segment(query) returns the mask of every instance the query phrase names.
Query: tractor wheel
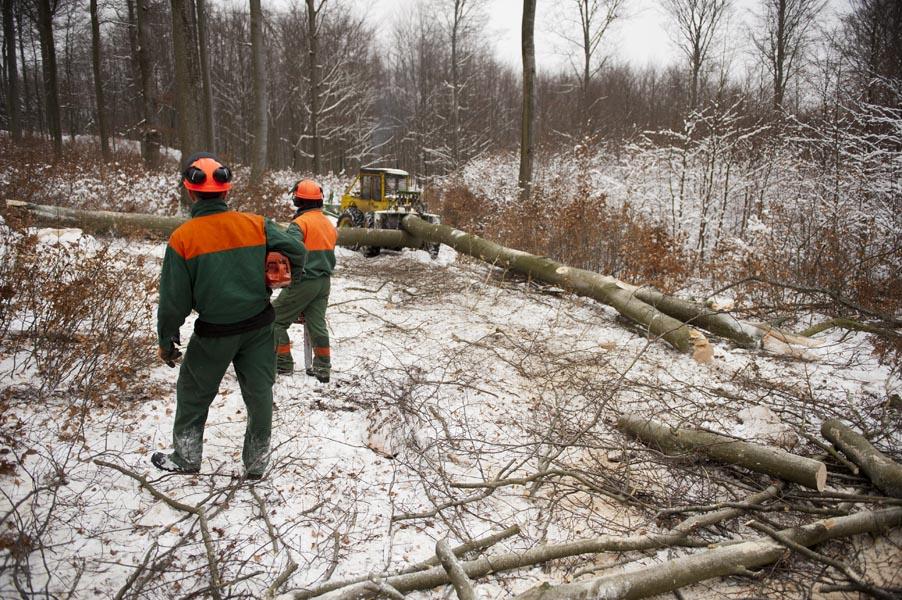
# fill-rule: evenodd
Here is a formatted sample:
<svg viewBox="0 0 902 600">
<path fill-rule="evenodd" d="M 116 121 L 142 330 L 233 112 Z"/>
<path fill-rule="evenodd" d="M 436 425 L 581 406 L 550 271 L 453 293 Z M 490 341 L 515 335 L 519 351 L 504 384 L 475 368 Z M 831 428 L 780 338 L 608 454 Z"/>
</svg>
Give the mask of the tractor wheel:
<svg viewBox="0 0 902 600">
<path fill-rule="evenodd" d="M 364 257 L 371 258 L 379 255 L 381 251 L 381 248 L 377 246 L 360 246 L 360 250 Z M 374 228 L 375 226 L 373 213 L 369 212 L 362 214 L 364 221 L 363 227 L 370 228 Z"/>
<path fill-rule="evenodd" d="M 371 213 L 364 213 L 355 206 L 351 206 L 340 215 L 337 222 L 337 227 L 369 228 L 373 228 L 373 218 Z M 359 251 L 366 257 L 372 257 L 378 255 L 380 251 L 380 247 L 364 246 L 353 246 L 353 249 Z"/>
<path fill-rule="evenodd" d="M 365 218 L 362 212 L 356 206 L 351 206 L 340 215 L 337 221 L 337 225 L 339 228 L 344 227 L 365 227 Z"/>
</svg>

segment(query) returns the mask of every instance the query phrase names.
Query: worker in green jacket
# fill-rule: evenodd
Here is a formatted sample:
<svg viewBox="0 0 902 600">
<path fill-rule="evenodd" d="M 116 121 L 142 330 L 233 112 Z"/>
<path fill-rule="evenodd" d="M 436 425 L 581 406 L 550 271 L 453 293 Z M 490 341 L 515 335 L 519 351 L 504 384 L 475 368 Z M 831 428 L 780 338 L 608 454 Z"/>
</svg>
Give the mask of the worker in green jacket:
<svg viewBox="0 0 902 600">
<path fill-rule="evenodd" d="M 272 353 L 274 312 L 264 274 L 267 251 L 274 250 L 283 253 L 290 260 L 293 279 L 300 280 L 307 251 L 296 237 L 288 235 L 270 220 L 258 215 L 229 210 L 225 201 L 232 177 L 231 170 L 210 153 L 198 153 L 187 159 L 182 182 L 192 201 L 191 218 L 172 233 L 165 251 L 160 282 L 157 327 L 160 358 L 172 367 L 181 354 L 178 348 L 180 328 L 193 309 L 199 313 L 179 373 L 177 385 L 177 406 L 173 431 L 173 453 L 152 453 L 151 462 L 162 470 L 183 473 L 197 473 L 201 466 L 204 429 L 209 409 L 229 364 L 233 364 L 248 414 L 242 458 L 247 479 L 261 479 L 269 461 L 272 414 L 272 388 L 275 377 L 275 366 Z"/>
<path fill-rule="evenodd" d="M 313 355 L 312 366 L 306 373 L 324 384 L 330 381 L 331 357 L 328 331 L 325 318 L 331 284 L 331 278 L 335 265 L 335 248 L 338 234 L 336 228 L 323 213 L 323 193 L 321 187 L 312 180 L 307 179 L 297 182 L 292 189 L 292 198 L 297 211 L 287 230 L 288 234 L 302 241 L 308 253 L 303 276 L 300 281 L 292 281 L 291 286 L 283 290 L 273 304 L 276 313 L 274 329 L 278 374 L 291 374 L 294 369 L 290 340 L 287 331 L 290 325 L 302 315 L 309 333 Z"/>
</svg>

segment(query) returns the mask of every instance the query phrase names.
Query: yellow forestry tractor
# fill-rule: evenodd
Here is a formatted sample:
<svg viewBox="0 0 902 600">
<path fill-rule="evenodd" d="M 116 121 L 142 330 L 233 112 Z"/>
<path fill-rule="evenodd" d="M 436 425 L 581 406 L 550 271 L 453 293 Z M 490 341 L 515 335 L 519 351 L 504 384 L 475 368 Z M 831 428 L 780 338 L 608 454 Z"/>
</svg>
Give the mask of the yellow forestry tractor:
<svg viewBox="0 0 902 600">
<path fill-rule="evenodd" d="M 399 169 L 374 167 L 362 167 L 355 179 L 342 196 L 339 207 L 337 227 L 359 227 L 383 229 L 401 229 L 401 221 L 406 215 L 413 214 L 430 223 L 440 223 L 440 216 L 428 212 L 420 190 L 415 189 L 409 173 Z M 378 256 L 382 248 L 373 246 L 367 246 L 358 248 L 366 257 Z M 439 244 L 425 244 L 424 247 L 434 259 L 438 255 Z"/>
</svg>

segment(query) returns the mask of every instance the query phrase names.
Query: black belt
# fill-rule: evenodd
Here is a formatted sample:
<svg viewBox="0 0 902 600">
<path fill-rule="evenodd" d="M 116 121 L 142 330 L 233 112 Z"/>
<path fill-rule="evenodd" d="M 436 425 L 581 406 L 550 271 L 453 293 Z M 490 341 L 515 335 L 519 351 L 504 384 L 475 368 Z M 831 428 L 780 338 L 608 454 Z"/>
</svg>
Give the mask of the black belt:
<svg viewBox="0 0 902 600">
<path fill-rule="evenodd" d="M 260 313 L 254 316 L 239 322 L 227 324 L 216 324 L 203 321 L 199 319 L 195 320 L 194 330 L 197 335 L 203 337 L 223 337 L 240 334 L 253 331 L 274 322 L 275 318 L 275 313 L 272 305 L 267 302 L 266 308 Z"/>
</svg>

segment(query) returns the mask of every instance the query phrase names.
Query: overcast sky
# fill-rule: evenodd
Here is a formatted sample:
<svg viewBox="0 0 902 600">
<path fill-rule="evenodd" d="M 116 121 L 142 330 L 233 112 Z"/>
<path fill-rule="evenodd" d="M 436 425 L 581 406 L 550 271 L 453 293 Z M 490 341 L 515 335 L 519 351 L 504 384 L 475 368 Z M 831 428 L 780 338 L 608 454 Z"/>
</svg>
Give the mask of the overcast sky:
<svg viewBox="0 0 902 600">
<path fill-rule="evenodd" d="M 668 18 L 661 8 L 661 0 L 624 0 L 624 16 L 616 22 L 605 44 L 605 53 L 638 66 L 649 64 L 662 66 L 682 60 L 671 40 L 671 26 Z M 543 70 L 554 69 L 567 64 L 567 42 L 556 32 L 565 29 L 576 15 L 572 0 L 537 0 L 536 49 L 538 67 Z M 522 11 L 522 0 L 486 0 L 489 39 L 494 45 L 499 58 L 513 65 L 520 66 L 520 31 Z M 748 43 L 748 28 L 754 21 L 753 15 L 762 0 L 733 0 L 730 30 L 718 52 L 731 54 L 732 62 L 740 67 L 747 59 Z M 429 5 L 433 0 L 353 0 L 367 11 L 371 22 L 377 25 L 377 30 L 396 19 L 410 18 L 415 4 Z M 847 12 L 850 0 L 828 0 L 827 14 L 834 19 L 837 14 Z"/>
</svg>

